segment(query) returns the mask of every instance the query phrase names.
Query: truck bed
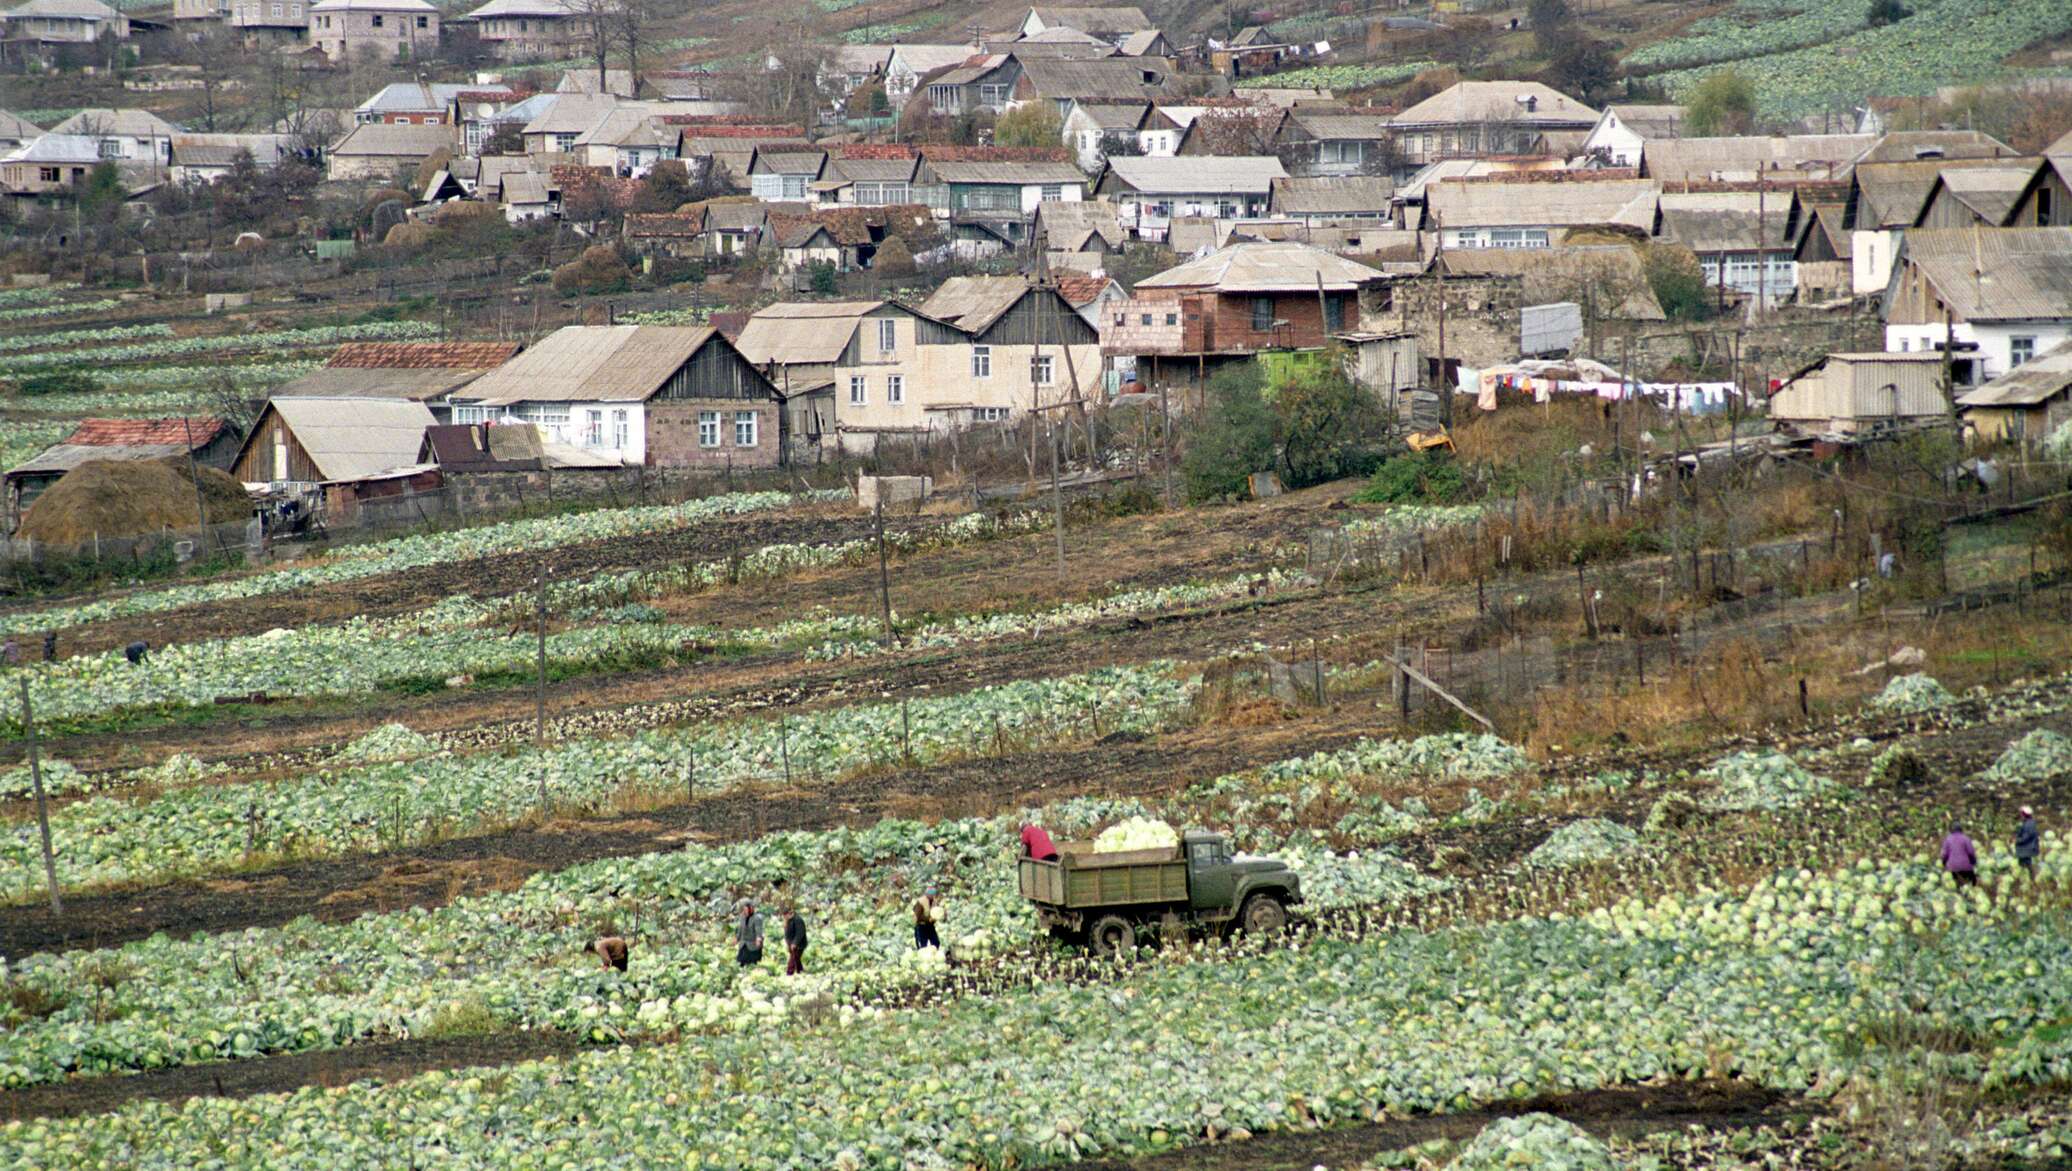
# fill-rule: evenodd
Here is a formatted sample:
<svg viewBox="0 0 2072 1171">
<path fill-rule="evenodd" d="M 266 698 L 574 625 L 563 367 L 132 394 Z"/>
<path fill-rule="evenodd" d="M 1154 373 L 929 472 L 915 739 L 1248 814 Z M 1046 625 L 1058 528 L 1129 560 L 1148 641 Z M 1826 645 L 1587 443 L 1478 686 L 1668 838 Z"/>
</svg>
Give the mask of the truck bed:
<svg viewBox="0 0 2072 1171">
<path fill-rule="evenodd" d="M 1034 902 L 1071 909 L 1153 903 L 1185 903 L 1188 899 L 1186 861 L 1178 848 L 1102 853 L 1095 853 L 1089 843 L 1069 843 L 1059 846 L 1060 858 L 1056 861 L 1019 860 L 1019 880 L 1022 896 Z"/>
</svg>

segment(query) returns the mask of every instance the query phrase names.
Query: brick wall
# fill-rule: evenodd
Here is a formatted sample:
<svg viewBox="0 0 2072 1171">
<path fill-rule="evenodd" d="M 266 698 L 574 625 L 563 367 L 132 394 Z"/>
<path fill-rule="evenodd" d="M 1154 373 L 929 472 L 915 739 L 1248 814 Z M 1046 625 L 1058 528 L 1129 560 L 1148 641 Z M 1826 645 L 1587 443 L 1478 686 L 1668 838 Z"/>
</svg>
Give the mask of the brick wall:
<svg viewBox="0 0 2072 1171">
<path fill-rule="evenodd" d="M 731 399 L 651 401 L 647 415 L 647 448 L 650 461 L 657 467 L 717 469 L 774 467 L 779 461 L 779 424 L 775 402 Z M 746 410 L 757 414 L 757 441 L 754 447 L 737 446 L 735 440 L 735 413 Z M 717 410 L 721 415 L 721 446 L 703 447 L 699 435 L 700 413 Z"/>
<path fill-rule="evenodd" d="M 1288 323 L 1280 328 L 1254 329 L 1251 294 L 1221 295 L 1209 292 L 1145 289 L 1131 301 L 1103 307 L 1103 352 L 1108 354 L 1167 355 L 1259 350 L 1273 348 L 1316 348 L 1326 343 L 1324 311 L 1315 292 L 1275 295 L 1272 319 Z M 1343 306 L 1342 329 L 1359 329 L 1362 315 L 1352 294 L 1329 293 Z M 1168 324 L 1168 317 L 1177 312 L 1180 320 Z"/>
</svg>

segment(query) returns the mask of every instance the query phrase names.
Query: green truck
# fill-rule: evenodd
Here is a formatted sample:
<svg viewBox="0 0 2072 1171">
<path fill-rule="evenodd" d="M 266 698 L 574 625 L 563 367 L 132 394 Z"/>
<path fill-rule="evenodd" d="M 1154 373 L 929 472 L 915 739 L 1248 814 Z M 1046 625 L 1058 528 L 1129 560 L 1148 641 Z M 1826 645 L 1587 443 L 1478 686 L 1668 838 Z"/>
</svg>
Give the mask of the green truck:
<svg viewBox="0 0 2072 1171">
<path fill-rule="evenodd" d="M 1144 934 L 1170 939 L 1187 930 L 1242 931 L 1255 935 L 1276 934 L 1286 927 L 1289 907 L 1302 901 L 1298 876 L 1282 862 L 1268 858 L 1234 857 L 1224 836 L 1206 831 L 1188 831 L 1178 847 L 1097 854 L 1090 843 L 1062 843 L 1056 861 L 1019 860 L 1020 893 L 1035 906 L 1040 921 L 1052 934 L 1105 954 L 1133 949 Z"/>
</svg>

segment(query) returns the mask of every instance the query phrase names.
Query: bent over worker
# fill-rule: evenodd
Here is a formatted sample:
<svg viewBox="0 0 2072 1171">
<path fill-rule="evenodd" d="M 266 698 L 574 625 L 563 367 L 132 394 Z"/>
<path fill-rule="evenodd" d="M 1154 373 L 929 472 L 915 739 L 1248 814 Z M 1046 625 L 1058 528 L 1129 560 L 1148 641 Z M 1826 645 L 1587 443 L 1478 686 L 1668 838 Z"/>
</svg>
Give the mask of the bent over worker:
<svg viewBox="0 0 2072 1171">
<path fill-rule="evenodd" d="M 1046 831 L 1034 823 L 1024 823 L 1019 834 L 1025 856 L 1040 861 L 1056 861 L 1059 856 L 1052 840 Z"/>
</svg>

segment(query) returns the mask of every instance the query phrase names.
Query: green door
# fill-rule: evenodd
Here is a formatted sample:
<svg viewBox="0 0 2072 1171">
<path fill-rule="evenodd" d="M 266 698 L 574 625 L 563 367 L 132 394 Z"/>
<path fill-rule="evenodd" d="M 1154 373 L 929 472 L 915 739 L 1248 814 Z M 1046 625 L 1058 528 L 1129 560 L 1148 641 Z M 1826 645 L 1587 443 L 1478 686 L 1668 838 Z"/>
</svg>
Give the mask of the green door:
<svg viewBox="0 0 2072 1171">
<path fill-rule="evenodd" d="M 1235 875 L 1231 867 L 1227 845 L 1222 840 L 1201 840 L 1188 843 L 1190 904 L 1195 910 L 1228 909 L 1234 896 Z"/>
</svg>

